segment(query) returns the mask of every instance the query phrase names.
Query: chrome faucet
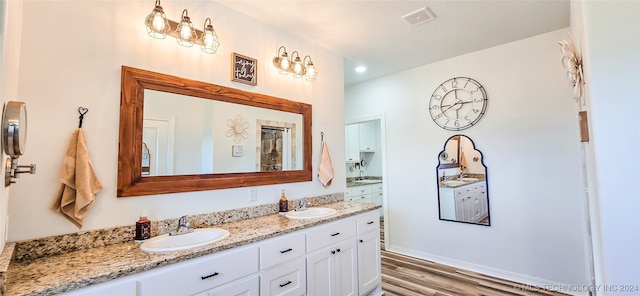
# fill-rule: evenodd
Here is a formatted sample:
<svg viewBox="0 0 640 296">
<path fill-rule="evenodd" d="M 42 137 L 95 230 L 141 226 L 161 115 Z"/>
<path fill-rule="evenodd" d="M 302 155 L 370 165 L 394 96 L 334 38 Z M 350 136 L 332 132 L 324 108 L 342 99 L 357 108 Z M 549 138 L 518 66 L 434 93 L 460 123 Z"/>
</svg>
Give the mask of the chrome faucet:
<svg viewBox="0 0 640 296">
<path fill-rule="evenodd" d="M 307 207 L 311 205 L 311 202 L 309 202 L 305 199 L 307 198 L 301 198 L 299 202 L 298 206 L 295 207 L 295 211 L 302 211 L 307 210 Z"/>
<path fill-rule="evenodd" d="M 176 229 L 171 231 L 169 234 L 171 236 L 179 235 L 193 232 L 193 228 L 189 227 L 188 224 L 188 218 L 185 214 L 185 216 L 180 217 L 178 221 L 178 225 Z"/>
<path fill-rule="evenodd" d="M 363 179 L 362 174 L 364 173 L 363 170 L 360 170 L 359 173 L 359 180 L 362 180 Z"/>
</svg>

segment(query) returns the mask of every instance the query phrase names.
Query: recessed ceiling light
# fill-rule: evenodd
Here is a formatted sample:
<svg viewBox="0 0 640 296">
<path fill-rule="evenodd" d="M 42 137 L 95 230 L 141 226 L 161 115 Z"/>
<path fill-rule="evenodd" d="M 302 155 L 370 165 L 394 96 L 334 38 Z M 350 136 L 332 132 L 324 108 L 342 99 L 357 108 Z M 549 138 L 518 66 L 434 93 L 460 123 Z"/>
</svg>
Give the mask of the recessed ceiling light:
<svg viewBox="0 0 640 296">
<path fill-rule="evenodd" d="M 365 72 L 367 68 L 364 66 L 359 66 L 355 68 L 355 71 L 359 73 L 361 73 Z"/>
</svg>

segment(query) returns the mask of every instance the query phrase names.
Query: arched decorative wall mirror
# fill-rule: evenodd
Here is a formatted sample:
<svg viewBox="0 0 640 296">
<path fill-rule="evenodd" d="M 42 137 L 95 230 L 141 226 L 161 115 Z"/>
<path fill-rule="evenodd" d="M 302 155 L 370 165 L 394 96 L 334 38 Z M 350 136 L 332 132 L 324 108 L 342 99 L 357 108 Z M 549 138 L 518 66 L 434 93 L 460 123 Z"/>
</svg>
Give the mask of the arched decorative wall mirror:
<svg viewBox="0 0 640 296">
<path fill-rule="evenodd" d="M 195 191 L 308 181 L 312 181 L 311 152 L 311 139 L 312 106 L 307 104 L 149 71 L 122 66 L 118 169 L 118 197 Z"/>
<path fill-rule="evenodd" d="M 490 224 L 488 187 L 487 182 L 487 169 L 484 163 L 481 151 L 477 150 L 474 143 L 469 137 L 462 135 L 454 135 L 445 142 L 444 149 L 438 154 L 437 179 L 439 214 L 440 220 L 453 221 L 489 226 Z"/>
</svg>

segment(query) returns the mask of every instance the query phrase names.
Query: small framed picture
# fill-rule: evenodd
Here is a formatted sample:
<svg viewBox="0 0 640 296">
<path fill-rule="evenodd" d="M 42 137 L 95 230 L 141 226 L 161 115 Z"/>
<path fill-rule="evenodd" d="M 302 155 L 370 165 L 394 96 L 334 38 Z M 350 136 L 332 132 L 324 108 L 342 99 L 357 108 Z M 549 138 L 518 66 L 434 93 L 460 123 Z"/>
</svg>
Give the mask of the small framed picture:
<svg viewBox="0 0 640 296">
<path fill-rule="evenodd" d="M 238 82 L 248 84 L 253 86 L 257 85 L 257 60 L 234 52 L 233 51 L 231 59 L 232 64 L 231 71 L 231 81 Z"/>
<path fill-rule="evenodd" d="M 233 145 L 232 148 L 232 156 L 235 157 L 242 157 L 243 155 L 243 146 L 239 145 Z"/>
</svg>

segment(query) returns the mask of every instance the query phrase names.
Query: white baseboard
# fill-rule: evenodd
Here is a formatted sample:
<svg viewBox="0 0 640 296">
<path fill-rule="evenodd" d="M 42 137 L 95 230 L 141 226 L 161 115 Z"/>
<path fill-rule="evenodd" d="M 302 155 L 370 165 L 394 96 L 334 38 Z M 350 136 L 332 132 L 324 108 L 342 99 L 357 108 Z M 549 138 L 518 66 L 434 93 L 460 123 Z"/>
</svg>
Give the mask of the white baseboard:
<svg viewBox="0 0 640 296">
<path fill-rule="evenodd" d="M 560 283 L 544 279 L 499 269 L 448 258 L 395 246 L 390 246 L 385 250 L 392 252 L 414 257 L 442 264 L 483 274 L 524 284 L 523 289 L 536 289 L 543 288 L 577 296 L 589 296 L 588 286 L 580 287 L 576 287 L 576 285 L 572 285 Z M 576 291 L 581 289 L 586 291 Z"/>
</svg>

